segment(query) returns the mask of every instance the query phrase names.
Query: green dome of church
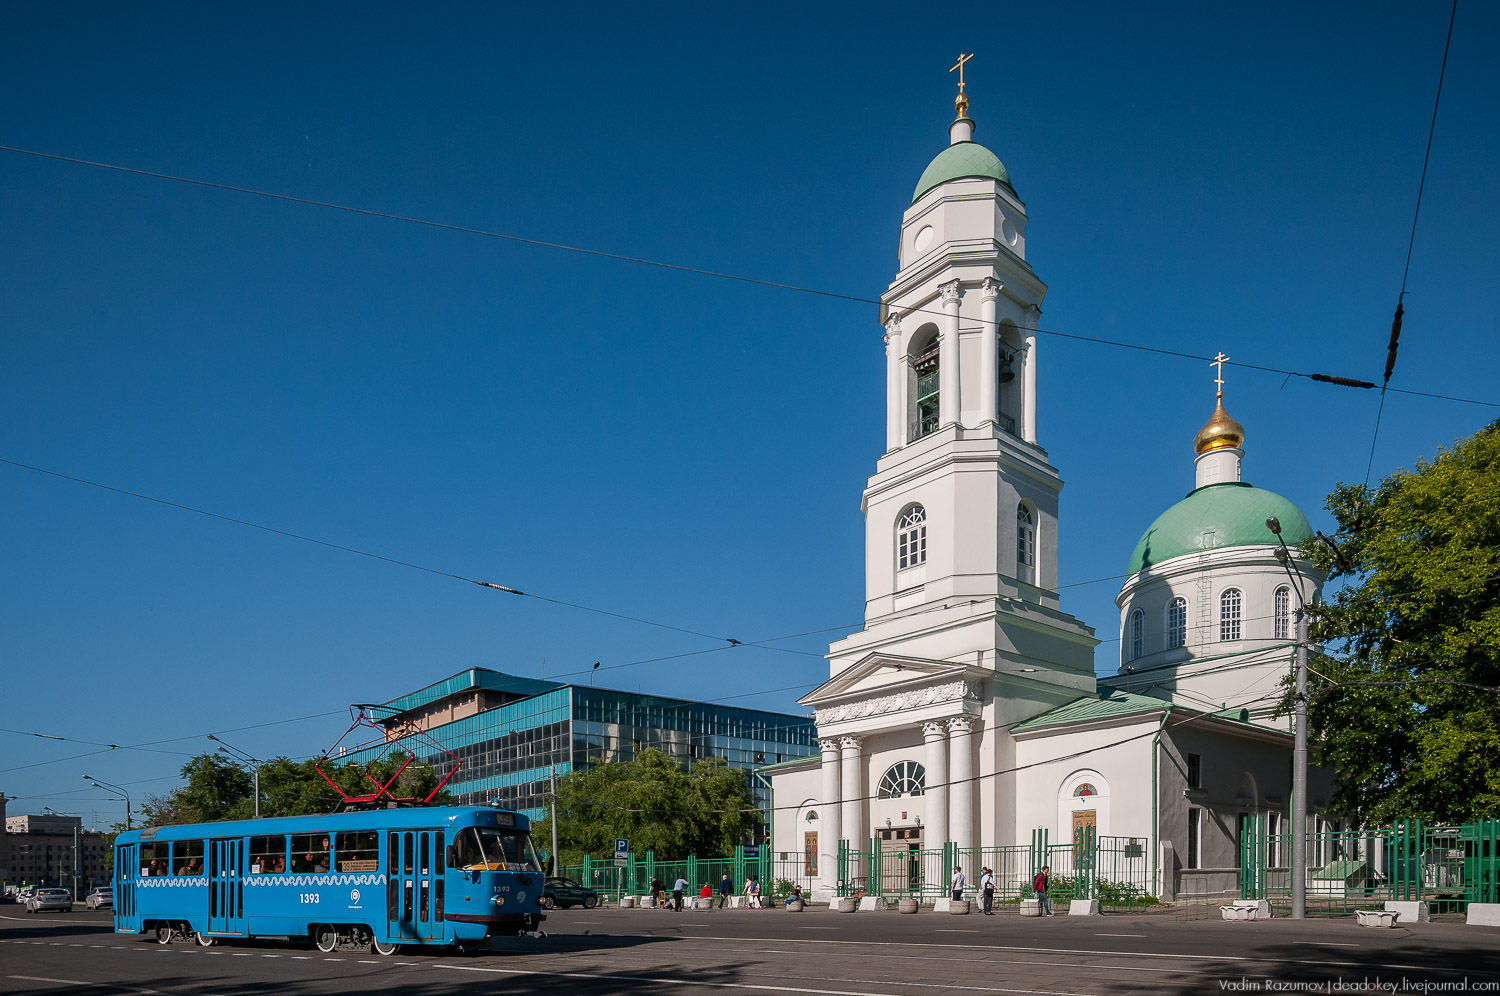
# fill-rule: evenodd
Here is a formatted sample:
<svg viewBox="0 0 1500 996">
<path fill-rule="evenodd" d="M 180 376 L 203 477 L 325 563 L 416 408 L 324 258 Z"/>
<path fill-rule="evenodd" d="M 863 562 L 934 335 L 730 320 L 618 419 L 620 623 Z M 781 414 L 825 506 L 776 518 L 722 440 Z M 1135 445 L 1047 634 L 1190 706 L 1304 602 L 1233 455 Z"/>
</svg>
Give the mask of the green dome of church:
<svg viewBox="0 0 1500 996">
<path fill-rule="evenodd" d="M 1010 186 L 1008 173 L 1002 162 L 987 148 L 971 141 L 960 141 L 948 146 L 931 161 L 921 176 L 914 193 L 913 202 L 932 189 L 949 181 L 962 178 L 990 178 Z"/>
<path fill-rule="evenodd" d="M 1143 534 L 1131 556 L 1127 574 L 1133 575 L 1177 556 L 1236 546 L 1262 546 L 1274 544 L 1277 540 L 1264 523 L 1268 517 L 1276 517 L 1282 526 L 1282 539 L 1293 549 L 1313 535 L 1307 518 L 1293 503 L 1281 495 L 1240 482 L 1230 482 L 1210 485 L 1196 489 L 1159 516 Z"/>
</svg>

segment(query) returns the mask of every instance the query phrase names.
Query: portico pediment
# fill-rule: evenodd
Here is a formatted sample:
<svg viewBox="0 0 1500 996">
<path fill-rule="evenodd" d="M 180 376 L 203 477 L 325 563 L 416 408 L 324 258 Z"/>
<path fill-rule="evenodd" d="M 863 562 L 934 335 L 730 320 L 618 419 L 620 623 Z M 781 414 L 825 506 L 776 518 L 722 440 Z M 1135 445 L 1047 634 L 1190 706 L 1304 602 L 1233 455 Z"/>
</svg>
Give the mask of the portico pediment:
<svg viewBox="0 0 1500 996">
<path fill-rule="evenodd" d="M 861 719 L 906 714 L 914 722 L 931 712 L 957 715 L 977 712 L 985 670 L 969 665 L 882 654 L 871 654 L 799 700 L 800 704 L 814 707 L 819 728 Z"/>
</svg>

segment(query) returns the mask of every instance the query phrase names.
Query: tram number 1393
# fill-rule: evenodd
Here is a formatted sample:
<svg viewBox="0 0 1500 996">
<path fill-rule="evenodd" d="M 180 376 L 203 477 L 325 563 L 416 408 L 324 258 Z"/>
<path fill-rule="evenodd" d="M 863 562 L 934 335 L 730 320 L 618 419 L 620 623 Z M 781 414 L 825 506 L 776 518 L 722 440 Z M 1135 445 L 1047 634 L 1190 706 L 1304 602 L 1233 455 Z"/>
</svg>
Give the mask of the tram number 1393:
<svg viewBox="0 0 1500 996">
<path fill-rule="evenodd" d="M 299 895 L 301 904 L 317 904 L 319 901 L 319 894 L 315 893 L 303 893 Z"/>
</svg>

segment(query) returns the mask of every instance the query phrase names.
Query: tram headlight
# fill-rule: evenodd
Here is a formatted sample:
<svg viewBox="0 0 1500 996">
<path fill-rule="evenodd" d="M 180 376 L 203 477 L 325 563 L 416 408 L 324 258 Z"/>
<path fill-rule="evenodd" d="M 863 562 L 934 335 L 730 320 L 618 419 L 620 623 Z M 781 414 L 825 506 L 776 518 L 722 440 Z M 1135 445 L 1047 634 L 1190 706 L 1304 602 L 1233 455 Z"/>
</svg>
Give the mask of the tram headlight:
<svg viewBox="0 0 1500 996">
<path fill-rule="evenodd" d="M 494 896 L 491 900 L 492 904 L 499 906 L 503 906 L 505 903 L 505 896 Z"/>
</svg>

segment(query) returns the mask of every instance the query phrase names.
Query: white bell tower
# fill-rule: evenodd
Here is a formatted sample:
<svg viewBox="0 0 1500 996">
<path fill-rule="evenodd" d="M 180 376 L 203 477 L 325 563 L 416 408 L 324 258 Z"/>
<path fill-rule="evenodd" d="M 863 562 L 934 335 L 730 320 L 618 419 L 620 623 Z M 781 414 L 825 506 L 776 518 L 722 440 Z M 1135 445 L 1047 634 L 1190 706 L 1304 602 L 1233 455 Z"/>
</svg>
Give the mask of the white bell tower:
<svg viewBox="0 0 1500 996">
<path fill-rule="evenodd" d="M 888 653 L 1009 670 L 1025 669 L 1075 689 L 1093 692 L 1092 632 L 1058 609 L 1057 574 L 1059 476 L 1038 441 L 1036 329 L 1046 288 L 1026 260 L 1026 212 L 999 157 L 973 141 L 975 123 L 968 115 L 969 101 L 961 81 L 948 145 L 925 169 L 901 221 L 897 275 L 881 298 L 880 319 L 886 330 L 886 449 L 863 495 L 866 530 L 866 628 L 829 648 L 834 675 L 872 652 Z"/>
</svg>

